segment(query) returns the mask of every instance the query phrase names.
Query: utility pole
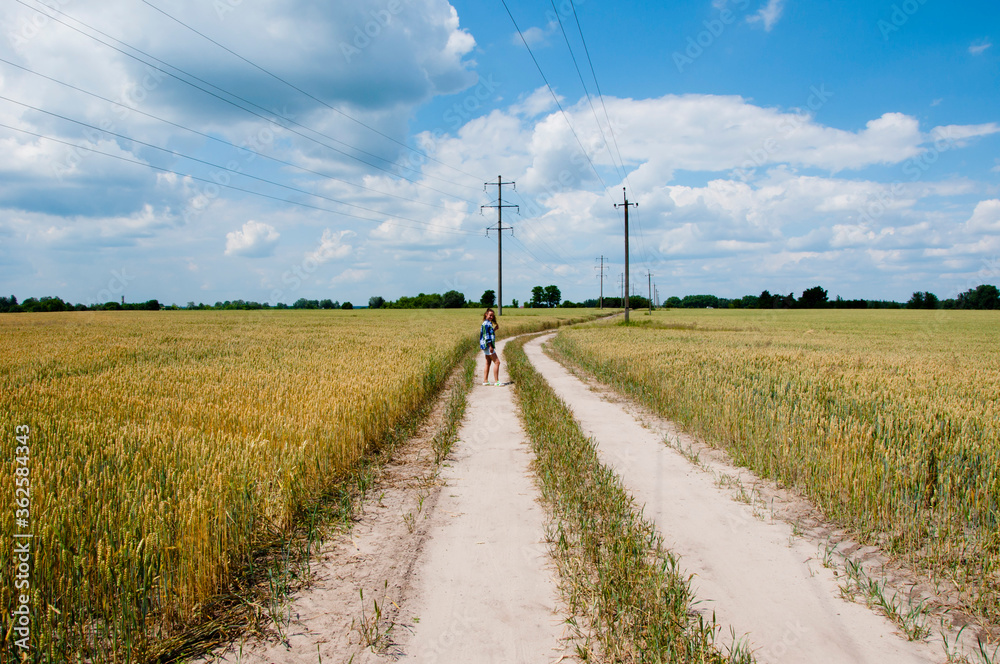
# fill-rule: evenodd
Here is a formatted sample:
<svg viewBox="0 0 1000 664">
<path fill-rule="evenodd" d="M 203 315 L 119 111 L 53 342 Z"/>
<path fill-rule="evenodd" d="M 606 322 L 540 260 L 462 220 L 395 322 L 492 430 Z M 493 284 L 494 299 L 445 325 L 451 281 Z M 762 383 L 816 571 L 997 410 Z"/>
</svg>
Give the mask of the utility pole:
<svg viewBox="0 0 1000 664">
<path fill-rule="evenodd" d="M 600 283 L 600 309 L 604 310 L 603 309 L 603 283 L 605 276 L 605 270 L 604 263 L 605 257 L 602 255 L 599 259 L 601 263 L 599 275 Z"/>
<path fill-rule="evenodd" d="M 505 208 L 518 208 L 519 213 L 519 205 L 502 205 L 502 186 L 509 185 L 516 187 L 515 182 L 503 182 L 501 176 L 498 176 L 497 182 L 494 184 L 498 187 L 498 203 L 495 205 L 482 205 L 480 209 L 496 207 L 498 211 L 498 220 L 495 230 L 497 231 L 498 243 L 498 286 L 497 293 L 498 315 L 502 315 L 502 235 L 504 230 L 509 230 L 514 231 L 512 227 L 504 227 L 502 221 L 502 210 Z M 484 190 L 495 183 L 487 182 L 484 185 Z M 490 230 L 494 230 L 494 227 L 487 227 L 487 237 Z"/>
<path fill-rule="evenodd" d="M 652 310 L 652 290 L 651 277 L 651 273 L 647 269 L 648 285 L 648 296 L 649 312 L 651 316 Z"/>
<path fill-rule="evenodd" d="M 626 189 L 623 186 L 624 204 L 615 204 L 615 208 L 624 207 L 625 262 L 624 281 L 624 290 L 627 298 L 629 290 L 629 243 L 628 220 L 628 209 L 630 205 L 637 208 L 638 204 L 628 202 Z M 625 301 L 625 322 L 629 322 L 629 303 L 627 299 Z"/>
</svg>

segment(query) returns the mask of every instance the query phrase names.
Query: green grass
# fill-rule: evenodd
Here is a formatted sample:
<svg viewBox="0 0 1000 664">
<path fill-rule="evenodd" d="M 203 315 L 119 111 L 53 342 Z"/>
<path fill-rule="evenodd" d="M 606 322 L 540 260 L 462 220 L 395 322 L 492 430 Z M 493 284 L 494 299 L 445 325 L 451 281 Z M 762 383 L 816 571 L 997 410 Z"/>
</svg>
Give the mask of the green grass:
<svg viewBox="0 0 1000 664">
<path fill-rule="evenodd" d="M 554 343 L 559 352 L 607 384 L 729 453 L 734 462 L 809 496 L 831 520 L 850 528 L 862 542 L 879 546 L 936 579 L 958 585 L 962 610 L 996 625 L 1000 620 L 1000 348 L 996 342 L 1000 313 L 989 311 L 848 311 L 672 310 L 636 317 L 629 327 L 597 322 L 560 332 Z"/>
<path fill-rule="evenodd" d="M 550 539 L 561 577 L 561 587 L 581 635 L 577 651 L 587 661 L 632 662 L 752 662 L 752 656 L 738 645 L 727 655 L 715 647 L 716 626 L 713 619 L 694 612 L 690 580 L 680 571 L 676 557 L 667 551 L 652 524 L 646 521 L 614 472 L 599 462 L 593 443 L 583 435 L 570 410 L 526 360 L 522 339 L 507 344 L 504 354 L 514 384 L 523 420 L 536 457 L 535 470 L 550 518 Z"/>
</svg>

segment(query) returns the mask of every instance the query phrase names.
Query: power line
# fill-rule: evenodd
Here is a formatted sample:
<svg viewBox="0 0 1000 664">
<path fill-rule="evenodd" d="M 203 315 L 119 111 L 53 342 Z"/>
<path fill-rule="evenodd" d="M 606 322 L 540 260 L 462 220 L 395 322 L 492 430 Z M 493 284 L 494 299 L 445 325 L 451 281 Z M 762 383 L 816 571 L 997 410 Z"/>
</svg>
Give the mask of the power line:
<svg viewBox="0 0 1000 664">
<path fill-rule="evenodd" d="M 1 127 L 78 149 L 98 154 L 129 163 L 136 164 L 147 168 L 224 188 L 242 192 L 276 201 L 353 218 L 365 221 L 381 222 L 381 219 L 374 219 L 293 200 L 286 199 L 252 190 L 169 169 L 83 145 L 79 145 L 60 139 L 30 131 L 22 128 L 0 123 Z M 413 222 L 422 226 L 440 228 L 442 232 L 454 234 L 468 235 L 475 234 L 470 231 L 462 231 L 423 221 L 384 213 L 374 210 L 370 210 L 385 217 Z M 266 182 L 279 187 L 294 189 L 275 182 L 241 173 L 239 174 Z M 321 199 L 326 197 L 300 190 L 295 190 Z M 327 199 L 335 202 L 342 203 L 333 199 Z M 408 224 L 398 224 L 404 226 Z"/>
<path fill-rule="evenodd" d="M 517 246 L 520 250 L 532 258 L 537 264 L 551 271 L 552 271 L 548 264 L 537 256 L 524 244 L 519 239 L 516 235 L 512 235 L 511 239 Z M 544 273 L 534 265 L 522 259 L 520 265 L 529 269 L 539 277 L 547 279 L 552 276 Z"/>
<path fill-rule="evenodd" d="M 193 83 L 83 31 L 41 10 L 26 4 L 23 0 L 14 1 L 90 39 L 219 100 L 276 126 L 366 165 L 449 197 L 460 198 L 452 194 L 439 190 L 346 152 L 289 127 Z M 189 77 L 251 106 L 273 115 L 290 124 L 300 127 L 332 141 L 387 163 L 394 163 L 390 160 L 360 149 L 265 108 L 211 83 L 107 34 L 54 8 L 46 7 L 112 40 L 153 60 L 178 71 Z M 405 166 L 398 166 L 399 168 L 419 173 L 425 177 L 471 189 L 472 187 L 435 177 Z M 471 205 L 472 201 L 460 199 Z"/>
<path fill-rule="evenodd" d="M 615 145 L 615 149 L 618 155 L 618 159 L 622 166 L 622 171 L 627 175 L 621 155 L 606 106 L 604 102 L 603 94 L 600 87 L 586 41 L 574 2 L 570 0 L 571 5 L 578 30 L 597 90 L 613 141 Z"/>
<path fill-rule="evenodd" d="M 24 103 L 0 95 L 0 99 L 20 105 L 26 108 L 64 120 L 112 136 L 178 157 L 192 161 L 258 181 L 339 204 L 378 214 L 384 214 L 382 211 L 336 199 L 280 183 L 235 169 L 152 144 L 132 137 L 114 132 Z M 400 217 L 399 218 L 422 223 L 417 220 Z"/>
<path fill-rule="evenodd" d="M 452 170 L 478 180 L 482 179 L 458 168 L 454 167 L 400 141 L 357 119 L 277 75 L 217 41 L 151 3 L 147 0 L 140 0 L 145 4 L 160 13 L 215 45 L 271 77 L 346 118 L 379 135 L 415 153 Z"/>
<path fill-rule="evenodd" d="M 583 77 L 559 13 L 554 3 L 554 0 L 550 0 L 551 5 L 570 55 L 591 109 L 599 132 L 611 158 L 611 162 L 615 167 L 619 174 L 624 180 L 624 174 L 615 161 L 605 134 L 599 120 L 590 94 Z"/>
<path fill-rule="evenodd" d="M 544 73 L 511 12 L 505 0 L 501 1 L 532 60 L 539 72 L 552 97 L 560 111 L 583 154 L 590 164 L 592 169 L 600 182 L 607 195 L 611 198 L 608 188 L 600 174 L 583 145 L 572 124 L 567 114 Z"/>
<path fill-rule="evenodd" d="M 635 195 L 634 189 L 632 188 L 628 178 L 628 173 L 623 160 L 606 106 L 604 98 L 588 47 L 586 41 L 574 2 L 570 0 L 570 4 L 572 8 L 574 17 L 578 30 L 590 68 L 602 107 L 615 148 L 621 168 L 624 182 L 633 193 Z M 637 233 L 643 258 L 643 263 L 648 265 L 648 253 L 646 248 L 642 230 L 642 225 L 640 216 L 636 214 Z"/>
<path fill-rule="evenodd" d="M 440 205 L 385 192 L 304 167 L 288 161 L 281 159 L 197 130 L 132 107 L 51 77 L 4 59 L 0 57 L 0 62 L 17 68 L 34 75 L 106 102 L 213 141 L 292 168 L 384 196 L 394 198 L 408 202 L 444 210 L 450 210 L 445 206 Z M 45 110 L 29 106 L 33 109 L 59 117 L 63 117 Z M 14 103 L 28 106 L 22 102 L 8 99 Z M 79 122 L 68 118 L 63 118 L 73 122 Z"/>
<path fill-rule="evenodd" d="M 536 226 L 534 235 L 532 239 L 540 243 L 542 251 L 558 262 L 570 262 L 570 259 L 560 252 L 557 248 L 553 247 L 537 229 Z M 535 207 L 532 201 L 530 201 L 519 192 L 515 190 L 514 193 L 522 202 L 523 206 L 530 210 Z M 533 221 L 537 221 L 538 217 L 528 217 L 522 225 L 526 227 Z"/>
</svg>

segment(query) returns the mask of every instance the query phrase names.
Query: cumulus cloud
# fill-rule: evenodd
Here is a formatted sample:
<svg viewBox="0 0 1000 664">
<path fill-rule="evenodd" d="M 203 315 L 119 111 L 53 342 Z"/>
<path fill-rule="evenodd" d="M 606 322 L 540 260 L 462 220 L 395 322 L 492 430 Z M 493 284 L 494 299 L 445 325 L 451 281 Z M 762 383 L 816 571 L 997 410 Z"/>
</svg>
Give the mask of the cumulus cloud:
<svg viewBox="0 0 1000 664">
<path fill-rule="evenodd" d="M 251 220 L 246 222 L 240 230 L 227 233 L 225 255 L 257 258 L 272 255 L 280 235 L 272 225 Z"/>
<path fill-rule="evenodd" d="M 996 233 L 1000 232 L 1000 200 L 995 199 L 980 201 L 976 206 L 970 219 L 966 222 L 966 226 L 969 231 L 983 233 Z"/>
<path fill-rule="evenodd" d="M 352 230 L 333 231 L 328 228 L 323 231 L 319 246 L 315 250 L 306 253 L 306 259 L 321 264 L 334 260 L 346 258 L 352 253 L 353 247 L 344 240 L 357 235 Z"/>
<path fill-rule="evenodd" d="M 676 170 L 719 172 L 739 169 L 745 177 L 771 165 L 786 164 L 832 171 L 859 170 L 878 164 L 899 164 L 918 155 L 934 142 L 934 136 L 922 133 L 917 118 L 893 111 L 868 121 L 862 129 L 851 131 L 821 125 L 808 113 L 756 106 L 741 97 L 687 94 L 639 100 L 606 98 L 615 129 L 616 142 L 626 163 L 640 166 L 631 179 L 645 179 L 647 171 L 653 180 L 669 179 Z M 575 138 L 562 115 L 553 113 L 535 122 L 529 145 L 534 163 L 530 176 L 545 182 L 559 181 L 560 172 L 572 164 L 583 178 L 592 169 L 580 153 L 577 136 L 596 165 L 611 167 L 612 159 L 585 100 L 567 109 L 576 133 Z M 944 127 L 952 138 L 983 136 L 997 131 L 995 124 Z M 833 91 L 817 88 L 805 96 L 816 105 L 836 95 Z"/>
<path fill-rule="evenodd" d="M 509 245 L 512 282 L 559 276 L 567 295 L 594 286 L 592 271 L 571 266 L 620 248 L 621 215 L 613 207 L 624 185 L 642 206 L 635 212 L 636 262 L 678 285 L 696 282 L 700 291 L 724 294 L 755 278 L 797 281 L 825 269 L 868 275 L 933 258 L 927 251 L 959 246 L 947 258 L 960 268 L 998 223 L 994 199 L 971 206 L 988 188 L 921 169 L 918 182 L 891 183 L 908 175 L 901 167 L 948 140 L 950 149 L 975 144 L 1000 132 L 997 123 L 924 127 L 915 116 L 892 110 L 845 127 L 825 124 L 819 111 L 840 91 L 818 84 L 775 108 L 735 95 L 681 94 L 635 99 L 604 97 L 616 141 L 610 141 L 602 108 L 597 121 L 586 99 L 563 100 L 573 131 L 543 87 L 500 107 L 496 80 L 474 74 L 475 41 L 446 0 L 408 0 L 393 14 L 383 0 L 352 0 L 323 4 L 278 0 L 249 11 L 243 3 L 174 3 L 169 11 L 313 94 L 313 100 L 254 70 L 140 4 L 109 0 L 66 10 L 117 35 L 142 34 L 150 52 L 321 133 L 327 146 L 306 140 L 285 121 L 271 125 L 50 23 L 31 40 L 9 46 L 11 59 L 125 103 L 119 108 L 5 68 L 2 85 L 12 96 L 147 141 L 217 161 L 234 160 L 238 170 L 293 185 L 297 202 L 317 203 L 302 192 L 325 195 L 319 209 L 257 198 L 222 187 L 226 183 L 284 199 L 294 196 L 234 173 L 197 165 L 3 105 L 1 121 L 188 174 L 175 177 L 93 155 L 79 157 L 32 137 L 4 133 L 0 147 L 9 158 L 0 164 L 0 265 L 33 240 L 44 247 L 142 248 L 145 242 L 180 267 L 173 279 L 192 292 L 204 281 L 228 297 L 287 299 L 286 286 L 308 298 L 330 281 L 309 270 L 315 264 L 333 264 L 339 300 L 354 285 L 385 278 L 387 296 L 443 288 L 430 277 L 450 263 L 480 259 L 489 269 L 470 270 L 468 289 L 490 288 L 497 242 L 483 232 L 496 218 L 479 216 L 480 206 L 496 202 L 495 187 L 481 186 L 498 175 L 517 182 L 517 190 L 504 190 L 504 203 L 521 204 L 521 216 L 503 214 L 516 231 Z M 438 128 L 410 137 L 407 131 L 420 106 L 436 95 L 458 92 L 477 85 L 426 127 Z M 283 165 L 216 144 L 143 115 L 140 109 L 283 159 Z M 751 19 L 770 31 L 783 16 L 784 0 L 760 0 Z M 268 257 L 280 251 L 281 260 L 230 261 L 222 271 L 214 259 L 222 235 L 227 256 Z M 11 4 L 0 7 L 0 21 L 16 27 L 25 10 Z M 417 146 L 433 159 L 417 158 L 391 139 Z M 343 142 L 367 152 L 362 161 L 348 159 Z M 545 38 L 552 25 L 528 31 L 528 39 Z M 52 163 L 67 163 L 62 179 L 51 176 Z M 247 283 L 261 283 L 266 293 L 246 293 Z"/>
</svg>

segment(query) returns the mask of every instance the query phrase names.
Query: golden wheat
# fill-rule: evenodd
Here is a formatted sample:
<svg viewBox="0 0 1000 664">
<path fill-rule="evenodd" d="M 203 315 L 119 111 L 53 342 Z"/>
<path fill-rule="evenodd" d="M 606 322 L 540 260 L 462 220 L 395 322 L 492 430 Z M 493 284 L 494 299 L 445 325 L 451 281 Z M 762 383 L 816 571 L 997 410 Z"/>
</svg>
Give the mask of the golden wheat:
<svg viewBox="0 0 1000 664">
<path fill-rule="evenodd" d="M 636 326 L 589 326 L 560 332 L 556 346 L 607 381 L 729 451 L 736 462 L 809 494 L 830 517 L 851 527 L 860 535 L 965 588 L 969 608 L 993 621 L 1000 619 L 1000 538 L 997 525 L 1000 478 L 1000 349 L 996 342 L 997 312 L 841 311 L 674 311 L 637 318 Z"/>
<path fill-rule="evenodd" d="M 156 638 L 171 634 L 196 617 L 201 604 L 225 589 L 235 569 L 246 565 L 256 543 L 292 527 L 304 504 L 339 480 L 370 449 L 421 408 L 464 354 L 477 347 L 481 311 L 257 312 L 119 312 L 0 315 L 0 449 L 10 465 L 0 483 L 0 547 L 5 553 L 0 598 L 4 630 L 16 602 L 9 553 L 14 545 L 14 462 L 17 426 L 30 426 L 31 526 L 34 535 L 31 580 L 33 658 L 60 662 L 74 655 L 97 661 L 128 661 L 141 656 Z M 502 319 L 504 335 L 555 325 L 583 313 L 564 310 L 525 312 L 511 310 Z"/>
</svg>

